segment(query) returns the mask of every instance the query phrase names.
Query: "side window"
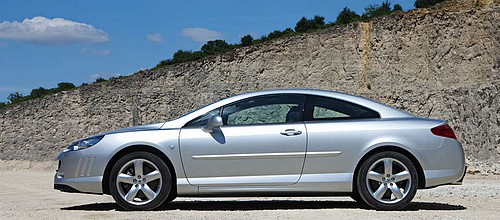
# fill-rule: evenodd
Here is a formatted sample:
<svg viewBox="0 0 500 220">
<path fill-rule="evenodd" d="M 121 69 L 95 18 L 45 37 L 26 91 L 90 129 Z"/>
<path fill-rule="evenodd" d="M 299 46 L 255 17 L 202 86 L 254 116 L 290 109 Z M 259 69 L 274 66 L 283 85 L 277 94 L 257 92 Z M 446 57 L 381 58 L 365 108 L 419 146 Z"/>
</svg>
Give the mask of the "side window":
<svg viewBox="0 0 500 220">
<path fill-rule="evenodd" d="M 334 118 L 342 118 L 349 117 L 349 115 L 344 114 L 340 112 L 330 109 L 317 106 L 314 106 L 313 113 L 313 118 L 315 119 Z"/>
<path fill-rule="evenodd" d="M 264 124 L 287 123 L 301 121 L 304 97 L 301 95 L 273 95 L 261 97 L 253 98 L 241 101 L 224 107 L 222 117 L 225 125 L 243 125 Z"/>
<path fill-rule="evenodd" d="M 315 96 L 311 96 L 308 100 L 309 115 L 305 115 L 307 120 L 324 120 L 347 119 L 377 118 L 381 117 L 378 113 L 372 110 L 362 106 L 356 104 L 341 100 L 331 98 Z"/>
<path fill-rule="evenodd" d="M 186 124 L 185 126 L 202 126 L 206 124 L 208 120 L 211 116 L 220 114 L 220 108 L 217 108 L 203 115 L 198 117 L 191 121 Z"/>
</svg>

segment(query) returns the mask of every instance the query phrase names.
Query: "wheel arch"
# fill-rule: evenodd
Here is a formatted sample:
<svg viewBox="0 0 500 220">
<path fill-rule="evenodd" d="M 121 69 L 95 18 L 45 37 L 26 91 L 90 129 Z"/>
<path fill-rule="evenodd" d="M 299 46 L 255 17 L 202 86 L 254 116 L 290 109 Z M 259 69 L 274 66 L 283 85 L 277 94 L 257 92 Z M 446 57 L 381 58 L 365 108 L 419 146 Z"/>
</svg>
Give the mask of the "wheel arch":
<svg viewBox="0 0 500 220">
<path fill-rule="evenodd" d="M 158 149 L 154 147 L 146 145 L 133 145 L 124 148 L 117 152 L 108 162 L 104 171 L 102 183 L 102 189 L 104 194 L 110 194 L 109 184 L 110 174 L 114 164 L 121 158 L 126 155 L 130 153 L 137 152 L 146 152 L 151 153 L 161 158 L 169 168 L 172 179 L 172 189 L 171 193 L 177 193 L 176 173 L 174 167 L 172 163 L 165 153 Z"/>
<path fill-rule="evenodd" d="M 359 170 L 363 161 L 364 161 L 371 156 L 381 152 L 385 152 L 390 151 L 396 152 L 402 154 L 408 158 L 415 166 L 417 171 L 418 179 L 418 189 L 422 189 L 425 188 L 425 182 L 426 184 L 425 175 L 423 169 L 419 161 L 418 160 L 412 153 L 405 149 L 400 147 L 389 145 L 384 145 L 386 146 L 381 146 L 373 149 L 366 153 L 358 162 L 355 168 L 353 178 L 352 185 L 353 189 L 352 187 L 353 192 L 355 192 L 357 188 L 357 178 Z"/>
</svg>

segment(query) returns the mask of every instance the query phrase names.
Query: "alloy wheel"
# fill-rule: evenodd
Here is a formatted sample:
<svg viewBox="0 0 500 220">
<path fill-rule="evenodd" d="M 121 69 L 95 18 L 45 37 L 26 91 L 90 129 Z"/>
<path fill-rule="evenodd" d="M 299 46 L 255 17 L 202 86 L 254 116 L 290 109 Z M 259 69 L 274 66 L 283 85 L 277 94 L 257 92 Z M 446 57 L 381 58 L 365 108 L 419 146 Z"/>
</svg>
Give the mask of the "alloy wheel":
<svg viewBox="0 0 500 220">
<path fill-rule="evenodd" d="M 411 175 L 408 168 L 399 160 L 392 158 L 381 158 L 371 165 L 366 176 L 366 185 L 371 196 L 379 202 L 387 204 L 397 203 L 406 197 L 410 191 L 412 184 Z"/>
<path fill-rule="evenodd" d="M 125 202 L 135 205 L 144 205 L 154 200 L 161 191 L 162 185 L 162 176 L 160 171 L 156 165 L 148 160 L 140 158 L 136 159 L 133 159 L 122 166 L 116 178 L 116 187 L 119 194 Z"/>
</svg>

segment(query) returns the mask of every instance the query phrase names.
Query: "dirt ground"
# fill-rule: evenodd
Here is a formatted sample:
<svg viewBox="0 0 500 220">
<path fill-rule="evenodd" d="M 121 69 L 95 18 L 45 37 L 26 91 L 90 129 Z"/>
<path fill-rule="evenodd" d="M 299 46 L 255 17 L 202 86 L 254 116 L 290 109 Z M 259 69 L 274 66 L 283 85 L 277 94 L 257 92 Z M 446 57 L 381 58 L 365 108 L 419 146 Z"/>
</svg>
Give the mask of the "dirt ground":
<svg viewBox="0 0 500 220">
<path fill-rule="evenodd" d="M 173 202 L 157 211 L 139 212 L 132 212 L 120 211 L 110 196 L 78 194 L 63 193 L 52 189 L 52 180 L 54 171 L 26 170 L 0 170 L 1 179 L 0 184 L 0 219 L 150 219 L 315 219 L 390 219 L 400 218 L 409 219 L 499 219 L 498 207 L 500 207 L 500 176 L 466 176 L 464 186 L 446 186 L 419 191 L 413 202 L 403 211 L 386 212 L 367 209 L 347 197 L 269 198 L 265 197 L 251 198 L 178 198 Z"/>
</svg>

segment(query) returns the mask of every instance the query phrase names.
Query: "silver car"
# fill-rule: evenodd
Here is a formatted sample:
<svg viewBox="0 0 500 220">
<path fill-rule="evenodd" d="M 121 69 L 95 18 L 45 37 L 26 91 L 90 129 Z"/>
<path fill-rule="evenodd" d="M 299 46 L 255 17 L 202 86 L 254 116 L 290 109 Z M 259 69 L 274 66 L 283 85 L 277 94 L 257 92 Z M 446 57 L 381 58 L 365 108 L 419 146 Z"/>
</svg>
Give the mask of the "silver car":
<svg viewBox="0 0 500 220">
<path fill-rule="evenodd" d="M 112 195 L 118 205 L 127 210 L 151 210 L 178 197 L 247 196 L 350 196 L 355 200 L 379 210 L 397 210 L 409 205 L 417 190 L 449 184 L 461 184 L 465 171 L 464 152 L 452 129 L 446 121 L 420 118 L 377 102 L 360 97 L 329 91 L 295 89 L 252 92 L 230 97 L 201 108 L 169 122 L 134 127 L 101 134 L 74 142 L 58 156 L 59 166 L 54 179 L 54 188 L 61 191 Z"/>
</svg>

